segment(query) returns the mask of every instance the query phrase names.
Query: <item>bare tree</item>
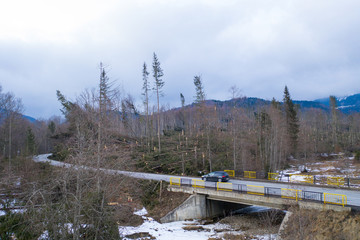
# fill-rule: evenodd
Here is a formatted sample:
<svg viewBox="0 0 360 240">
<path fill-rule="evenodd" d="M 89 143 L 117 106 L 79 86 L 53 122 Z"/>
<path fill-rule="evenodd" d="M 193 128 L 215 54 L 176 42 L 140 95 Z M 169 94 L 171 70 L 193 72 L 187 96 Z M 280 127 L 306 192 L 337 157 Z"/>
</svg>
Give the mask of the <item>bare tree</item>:
<svg viewBox="0 0 360 240">
<path fill-rule="evenodd" d="M 18 149 L 13 148 L 14 142 L 13 143 L 14 137 L 14 132 L 17 128 L 16 124 L 19 122 L 22 122 L 21 114 L 23 110 L 23 105 L 21 99 L 15 97 L 15 95 L 11 93 L 6 93 L 4 94 L 0 93 L 0 101 L 1 111 L 0 120 L 3 122 L 2 127 L 4 131 L 4 135 L 7 141 L 3 143 L 3 156 L 8 158 L 8 166 L 10 172 L 11 164 L 11 160 L 13 156 L 14 152 L 21 151 Z"/>
<path fill-rule="evenodd" d="M 240 97 L 241 96 L 240 91 L 240 89 L 235 85 L 234 85 L 230 87 L 229 91 L 231 95 L 231 99 L 233 102 L 233 106 L 231 110 L 232 131 L 233 149 L 233 167 L 234 171 L 236 169 L 236 165 L 237 151 L 236 152 L 237 146 L 237 137 L 236 133 L 237 133 L 236 127 L 237 125 L 237 121 L 236 123 L 238 109 L 236 107 L 236 99 Z"/>
<path fill-rule="evenodd" d="M 146 126 L 145 131 L 146 143 L 148 151 L 149 153 L 150 149 L 150 141 L 151 135 L 150 128 L 149 109 L 149 91 L 151 90 L 149 80 L 148 82 L 148 77 L 149 73 L 147 70 L 147 66 L 145 62 L 144 61 L 142 73 L 143 77 L 143 86 L 142 90 L 143 90 L 142 94 L 144 98 L 145 112 L 146 116 Z"/>
</svg>

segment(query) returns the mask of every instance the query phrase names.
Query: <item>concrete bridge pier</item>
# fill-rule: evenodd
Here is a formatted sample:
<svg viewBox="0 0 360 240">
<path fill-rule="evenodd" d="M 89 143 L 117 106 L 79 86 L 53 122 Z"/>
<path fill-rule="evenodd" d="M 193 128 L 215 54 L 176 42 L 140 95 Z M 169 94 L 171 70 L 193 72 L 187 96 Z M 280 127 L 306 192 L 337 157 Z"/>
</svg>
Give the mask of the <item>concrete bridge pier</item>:
<svg viewBox="0 0 360 240">
<path fill-rule="evenodd" d="M 207 199 L 207 196 L 202 194 L 193 194 L 179 206 L 167 214 L 167 215 L 160 219 L 162 223 L 177 221 L 182 221 L 188 219 L 200 219 L 211 218 L 220 216 L 224 216 L 232 211 L 239 209 L 250 206 L 242 204 Z"/>
</svg>

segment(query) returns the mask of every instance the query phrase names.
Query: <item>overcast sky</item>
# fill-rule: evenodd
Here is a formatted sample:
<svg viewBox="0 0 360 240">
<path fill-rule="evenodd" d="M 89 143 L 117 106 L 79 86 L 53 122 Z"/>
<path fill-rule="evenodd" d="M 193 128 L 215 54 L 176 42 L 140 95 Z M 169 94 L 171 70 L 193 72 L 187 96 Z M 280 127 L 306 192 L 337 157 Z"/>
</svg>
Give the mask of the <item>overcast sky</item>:
<svg viewBox="0 0 360 240">
<path fill-rule="evenodd" d="M 157 54 L 164 72 L 164 96 L 160 102 L 175 107 L 180 105 L 179 93 L 183 93 L 187 104 L 192 102 L 195 94 L 193 80 L 194 75 L 201 75 L 207 98 L 225 100 L 230 98 L 229 88 L 236 84 L 243 96 L 282 100 L 284 85 L 288 86 L 292 99 L 311 100 L 332 95 L 343 96 L 360 92 L 360 0 L 297 0 L 118 0 L 12 0 L 2 2 L 0 10 L 0 82 L 5 92 L 11 91 L 24 102 L 25 114 L 38 118 L 48 118 L 54 115 L 60 115 L 60 105 L 56 98 L 56 90 L 60 90 L 64 95 L 73 100 L 84 90 L 97 87 L 99 79 L 99 61 L 108 66 L 110 79 L 136 98 L 140 108 L 142 80 L 141 72 L 144 61 L 151 67 L 153 52 Z"/>
</svg>

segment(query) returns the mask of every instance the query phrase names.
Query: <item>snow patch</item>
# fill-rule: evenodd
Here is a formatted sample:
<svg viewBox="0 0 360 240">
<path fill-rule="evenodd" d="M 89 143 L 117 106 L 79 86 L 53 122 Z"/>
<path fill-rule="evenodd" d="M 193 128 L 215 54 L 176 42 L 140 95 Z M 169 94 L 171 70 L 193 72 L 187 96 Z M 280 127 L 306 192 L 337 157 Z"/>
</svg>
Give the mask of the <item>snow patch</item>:
<svg viewBox="0 0 360 240">
<path fill-rule="evenodd" d="M 44 231 L 38 239 L 39 240 L 45 240 L 50 239 L 49 233 L 46 229 L 46 231 Z"/>
<path fill-rule="evenodd" d="M 138 210 L 134 212 L 134 214 L 140 216 L 144 216 L 148 214 L 147 210 L 143 207 L 141 210 Z"/>
<path fill-rule="evenodd" d="M 326 167 L 322 167 L 321 168 L 320 167 L 321 171 L 325 172 L 328 171 L 337 169 L 333 166 L 330 166 Z"/>
<path fill-rule="evenodd" d="M 342 109 L 354 107 L 357 105 L 347 105 L 345 106 L 340 106 L 335 109 Z"/>
<path fill-rule="evenodd" d="M 227 233 L 239 234 L 239 232 L 232 231 L 229 225 L 218 223 L 206 225 L 199 225 L 197 221 L 180 221 L 168 223 L 161 224 L 153 220 L 146 220 L 141 226 L 135 227 L 129 227 L 119 226 L 119 233 L 123 239 L 130 239 L 124 236 L 130 235 L 135 233 L 146 232 L 152 236 L 159 240 L 167 240 L 169 239 L 174 240 L 193 239 L 202 240 L 206 240 L 212 237 L 221 237 L 225 232 L 221 233 L 217 233 L 214 229 L 227 229 Z M 192 225 L 202 226 L 205 229 L 202 231 L 192 231 L 184 230 L 183 227 L 187 226 Z"/>
<path fill-rule="evenodd" d="M 349 96 L 345 96 L 341 97 L 337 98 L 337 99 L 339 102 L 342 101 L 346 100 Z M 350 94 L 350 96 L 351 96 L 351 95 Z"/>
</svg>

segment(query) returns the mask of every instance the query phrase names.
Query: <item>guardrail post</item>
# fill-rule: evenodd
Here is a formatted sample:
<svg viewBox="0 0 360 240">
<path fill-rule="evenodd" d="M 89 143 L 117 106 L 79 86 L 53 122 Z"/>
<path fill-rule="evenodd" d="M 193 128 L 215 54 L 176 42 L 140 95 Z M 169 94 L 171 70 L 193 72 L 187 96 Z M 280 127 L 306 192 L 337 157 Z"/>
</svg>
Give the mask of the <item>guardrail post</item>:
<svg viewBox="0 0 360 240">
<path fill-rule="evenodd" d="M 349 188 L 350 186 L 350 178 L 348 176 L 347 180 L 347 184 Z"/>
<path fill-rule="evenodd" d="M 223 171 L 229 174 L 229 177 L 235 177 L 235 170 L 225 170 Z"/>
<path fill-rule="evenodd" d="M 288 178 L 288 182 L 290 182 L 290 174 L 285 174 L 284 176 Z"/>
<path fill-rule="evenodd" d="M 244 178 L 257 178 L 257 172 L 255 171 L 244 171 Z"/>
<path fill-rule="evenodd" d="M 174 185 L 181 186 L 181 180 L 183 179 L 175 177 L 170 177 L 170 185 Z"/>
<path fill-rule="evenodd" d="M 347 196 L 342 194 L 324 193 L 324 204 L 328 204 L 326 203 L 333 204 L 342 205 L 344 208 L 346 204 L 347 206 Z"/>
</svg>

